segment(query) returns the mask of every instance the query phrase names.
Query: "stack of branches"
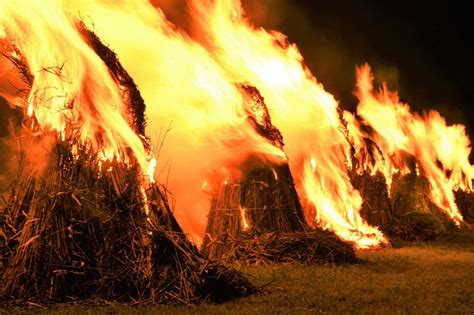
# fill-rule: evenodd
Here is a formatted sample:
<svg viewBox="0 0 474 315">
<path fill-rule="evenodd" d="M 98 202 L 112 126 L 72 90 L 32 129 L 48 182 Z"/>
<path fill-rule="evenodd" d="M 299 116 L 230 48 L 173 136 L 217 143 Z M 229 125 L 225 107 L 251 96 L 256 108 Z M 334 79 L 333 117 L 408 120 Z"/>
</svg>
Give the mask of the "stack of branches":
<svg viewBox="0 0 474 315">
<path fill-rule="evenodd" d="M 362 139 L 363 145 L 354 146 L 356 142 L 351 140 L 348 124 L 346 120 L 342 119 L 343 124 L 346 129 L 346 135 L 348 142 L 352 144 L 351 153 L 352 161 L 349 173 L 352 185 L 356 189 L 360 192 L 362 199 L 361 215 L 371 226 L 387 226 L 392 222 L 393 218 L 391 203 L 385 176 L 380 172 L 373 173 L 366 168 L 369 166 L 374 166 L 377 162 L 374 158 L 375 153 L 380 156 L 383 154 L 377 144 L 367 137 Z M 366 125 L 360 125 L 362 132 L 368 134 L 372 132 Z"/>
<path fill-rule="evenodd" d="M 354 263 L 359 262 L 351 245 L 342 241 L 333 232 L 318 230 L 314 230 L 310 232 L 303 232 L 285 233 L 271 232 L 263 234 L 254 232 L 245 234 L 238 238 L 232 240 L 228 249 L 221 257 L 221 260 L 226 263 L 235 262 L 246 265 L 266 265 L 274 263 L 318 264 L 335 264 Z"/>
<path fill-rule="evenodd" d="M 127 302 L 180 303 L 196 303 L 206 300 L 218 302 L 252 293 L 256 289 L 242 274 L 203 257 L 188 240 L 175 219 L 168 205 L 166 190 L 157 184 L 146 184 L 135 163 L 126 164 L 118 161 L 100 161 L 97 152 L 92 152 L 89 146 L 80 143 L 77 129 L 65 139 L 53 133 L 43 132 L 38 136 L 31 134 L 25 138 L 32 143 L 44 143 L 49 136 L 51 145 L 45 169 L 40 173 L 33 167 L 27 151 L 21 151 L 17 178 L 11 186 L 11 192 L 0 221 L 0 250 L 3 267 L 0 271 L 0 298 L 7 302 L 15 300 L 25 301 L 52 302 L 89 299 L 110 300 Z M 93 42 L 93 46 L 107 65 L 115 65 L 109 69 L 124 89 L 129 111 L 138 115 L 129 121 L 139 135 L 144 126 L 144 103 L 135 84 L 120 65 L 116 56 L 79 23 L 79 29 Z M 29 87 L 34 79 L 18 51 L 12 59 Z"/>
<path fill-rule="evenodd" d="M 375 162 L 371 152 L 381 153 L 379 146 L 368 138 L 364 138 L 365 143 L 361 150 L 353 150 L 353 169 L 351 173 L 351 180 L 355 188 L 360 191 L 363 199 L 361 214 L 371 225 L 379 226 L 382 231 L 391 238 L 414 241 L 419 240 L 434 240 L 447 230 L 453 228 L 453 224 L 445 214 L 434 204 L 429 199 L 429 183 L 422 174 L 418 174 L 416 161 L 413 157 L 405 156 L 409 170 L 407 174 L 397 174 L 393 177 L 390 192 L 387 186 L 384 175 L 380 173 L 370 174 L 365 170 L 365 165 L 371 165 Z M 363 127 L 364 132 L 368 134 L 375 132 L 367 127 Z M 359 165 L 361 160 L 364 165 Z"/>
<path fill-rule="evenodd" d="M 48 166 L 42 176 L 37 176 L 23 163 L 17 180 L 12 186 L 11 198 L 4 212 L 5 221 L 1 225 L 7 240 L 4 250 L 4 268 L 0 274 L 2 285 L 0 295 L 4 300 L 21 299 L 56 302 L 72 299 L 101 299 L 121 301 L 147 301 L 161 303 L 179 302 L 194 303 L 204 300 L 218 301 L 250 293 L 254 287 L 238 273 L 203 258 L 182 232 L 170 210 L 163 189 L 155 184 L 144 190 L 135 167 L 129 167 L 117 162 L 109 162 L 99 168 L 96 157 L 83 147 L 74 156 L 69 143 L 60 141 L 54 146 Z"/>
<path fill-rule="evenodd" d="M 469 224 L 474 224 L 474 192 L 470 192 L 461 190 L 458 190 L 455 192 L 456 202 L 463 217 L 465 222 Z"/>
<path fill-rule="evenodd" d="M 370 225 L 383 227 L 389 225 L 392 220 L 392 210 L 385 177 L 379 172 L 373 175 L 369 174 L 367 171 L 361 174 L 352 174 L 351 178 L 354 188 L 358 189 L 361 194 L 363 201 L 361 211 L 362 216 Z"/>
<path fill-rule="evenodd" d="M 237 260 L 243 260 L 248 263 L 294 261 L 302 263 L 316 263 L 325 262 L 334 263 L 352 261 L 354 256 L 354 251 L 351 246 L 343 243 L 331 232 L 320 233 L 313 230 L 306 223 L 300 201 L 296 191 L 292 175 L 288 163 L 280 165 L 266 165 L 248 169 L 241 180 L 227 181 L 212 193 L 211 209 L 209 215 L 207 228 L 203 243 L 202 251 L 211 258 L 223 260 L 228 263 Z M 240 85 L 242 92 L 247 101 L 247 108 L 248 120 L 257 132 L 271 142 L 274 146 L 283 150 L 283 139 L 280 132 L 271 122 L 270 116 L 263 98 L 256 88 L 244 85 Z M 313 248 L 313 255 L 308 253 Z"/>
<path fill-rule="evenodd" d="M 406 174 L 399 174 L 394 176 L 390 192 L 393 218 L 392 222 L 383 228 L 389 236 L 411 241 L 418 240 L 435 240 L 443 233 L 454 228 L 454 224 L 443 211 L 434 204 L 429 198 L 429 184 L 425 177 L 417 174 L 415 161 L 412 158 L 409 163 L 410 173 Z"/>
</svg>

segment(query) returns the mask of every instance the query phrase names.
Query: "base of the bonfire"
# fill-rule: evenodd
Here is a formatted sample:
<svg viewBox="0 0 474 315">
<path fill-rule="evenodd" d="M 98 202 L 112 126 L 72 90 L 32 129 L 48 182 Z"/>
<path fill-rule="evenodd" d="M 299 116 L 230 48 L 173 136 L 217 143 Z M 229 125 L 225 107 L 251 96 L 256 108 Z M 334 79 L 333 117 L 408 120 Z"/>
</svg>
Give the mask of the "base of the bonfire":
<svg viewBox="0 0 474 315">
<path fill-rule="evenodd" d="M 364 201 L 361 210 L 361 215 L 370 225 L 379 226 L 381 231 L 391 239 L 398 239 L 410 241 L 434 240 L 447 231 L 455 229 L 454 223 L 437 207 L 429 200 L 429 187 L 427 181 L 421 176 L 416 175 L 414 170 L 410 174 L 394 176 L 389 195 L 384 177 L 380 174 L 371 175 L 367 174 L 357 175 L 352 176 L 354 187 L 360 191 Z"/>
<path fill-rule="evenodd" d="M 46 303 L 83 300 L 164 303 L 196 303 L 206 300 L 218 302 L 252 293 L 256 289 L 239 273 L 202 257 L 182 232 L 171 212 L 162 189 L 155 184 L 143 189 L 136 169 L 117 162 L 111 162 L 99 168 L 96 157 L 82 147 L 78 156 L 72 156 L 70 144 L 62 142 L 55 145 L 50 154 L 50 161 L 42 176 L 36 176 L 22 163 L 7 206 L 4 210 L 1 230 L 5 241 L 0 243 L 3 265 L 0 271 L 0 297 L 5 304 L 14 301 L 30 301 Z"/>
<path fill-rule="evenodd" d="M 351 177 L 354 188 L 358 189 L 361 194 L 363 201 L 361 211 L 361 215 L 371 226 L 382 226 L 389 225 L 392 220 L 392 213 L 391 204 L 387 188 L 386 180 L 381 173 L 376 173 L 374 176 L 367 173 L 362 174 L 353 174 Z"/>
<path fill-rule="evenodd" d="M 430 241 L 438 239 L 446 230 L 439 219 L 434 215 L 427 213 L 420 213 L 414 212 L 412 213 L 406 214 L 398 218 L 394 218 L 394 220 L 385 226 L 381 226 L 381 230 L 392 240 L 396 240 L 396 239 L 408 241 Z"/>
<path fill-rule="evenodd" d="M 474 192 L 467 192 L 460 190 L 459 190 L 455 192 L 456 202 L 465 222 L 469 224 L 474 225 Z"/>
<path fill-rule="evenodd" d="M 444 233 L 455 229 L 455 225 L 443 211 L 436 206 L 429 198 L 429 184 L 425 178 L 416 174 L 416 171 L 410 174 L 394 177 L 390 193 L 391 197 L 393 220 L 388 226 L 384 227 L 386 231 L 389 235 L 394 235 L 404 240 L 435 240 Z"/>
<path fill-rule="evenodd" d="M 359 261 L 356 257 L 354 249 L 351 245 L 340 240 L 334 233 L 327 231 L 316 230 L 309 232 L 279 233 L 268 233 L 260 235 L 256 233 L 247 233 L 239 235 L 239 238 L 233 238 L 228 240 L 226 250 L 221 253 L 220 261 L 226 264 L 259 265 L 266 265 L 276 263 L 317 264 L 336 264 L 355 263 Z"/>
<path fill-rule="evenodd" d="M 212 204 L 202 250 L 208 257 L 227 263 L 261 264 L 265 263 L 294 262 L 305 264 L 316 263 L 332 263 L 355 262 L 354 250 L 351 245 L 344 243 L 331 232 L 314 231 L 307 226 L 288 165 L 280 165 L 273 169 L 265 168 L 257 169 L 247 173 L 243 181 L 239 183 L 225 183 L 213 196 Z"/>
</svg>

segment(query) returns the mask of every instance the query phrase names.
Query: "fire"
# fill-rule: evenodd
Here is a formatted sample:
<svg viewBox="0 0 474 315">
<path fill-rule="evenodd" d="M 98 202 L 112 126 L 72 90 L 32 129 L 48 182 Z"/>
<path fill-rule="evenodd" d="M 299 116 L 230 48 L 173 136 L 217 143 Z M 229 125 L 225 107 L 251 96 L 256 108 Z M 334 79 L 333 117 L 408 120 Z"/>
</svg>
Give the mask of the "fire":
<svg viewBox="0 0 474 315">
<path fill-rule="evenodd" d="M 281 163 L 287 159 L 283 151 L 258 134 L 248 122 L 246 110 L 246 99 L 238 85 L 238 81 L 231 80 L 228 75 L 204 48 L 166 20 L 162 12 L 156 9 L 146 0 L 131 1 L 127 0 L 117 2 L 99 1 L 72 1 L 65 4 L 70 12 L 78 12 L 87 17 L 96 33 L 115 50 L 124 66 L 138 85 L 147 105 L 148 134 L 158 137 L 155 141 L 161 142 L 156 167 L 157 181 L 165 183 L 175 202 L 175 215 L 186 232 L 199 243 L 204 234 L 210 205 L 209 195 L 201 189 L 205 181 L 205 191 L 212 191 L 224 182 L 240 177 L 243 170 L 242 161 L 252 160 L 256 163 Z"/>
<path fill-rule="evenodd" d="M 241 222 L 242 228 L 245 232 L 246 231 L 250 228 L 250 226 L 247 220 L 247 216 L 246 212 L 247 212 L 245 208 L 243 207 L 239 207 L 239 209 L 241 217 Z"/>
<path fill-rule="evenodd" d="M 143 174 L 147 175 L 150 157 L 139 137 L 130 126 L 126 108 L 121 96 L 120 86 L 114 81 L 104 63 L 86 43 L 76 25 L 77 21 L 63 10 L 61 2 L 52 0 L 44 1 L 17 1 L 1 0 L 0 4 L 2 8 L 0 15 L 1 41 L 7 46 L 12 47 L 6 54 L 13 60 L 24 58 L 32 77 L 31 88 L 26 99 L 17 95 L 18 90 L 6 89 L 9 81 L 19 82 L 19 78 L 2 77 L 2 95 L 12 104 L 25 108 L 25 112 L 42 131 L 53 130 L 60 134 L 62 138 L 77 137 L 95 152 L 99 152 L 103 160 L 136 160 L 142 169 Z M 149 174 L 151 179 L 154 174 Z"/>
<path fill-rule="evenodd" d="M 173 176 L 164 178 L 169 173 L 159 170 L 159 179 L 167 183 L 176 200 L 176 215 L 185 229 L 197 240 L 203 235 L 209 204 L 207 196 L 202 193 L 201 185 L 204 178 L 210 186 L 219 184 L 228 177 L 238 178 L 244 163 L 251 157 L 260 163 L 283 163 L 287 157 L 279 147 L 263 138 L 248 124 L 245 105 L 247 101 L 237 84 L 248 82 L 257 87 L 264 96 L 277 125 L 282 131 L 287 143 L 286 148 L 292 170 L 300 184 L 299 190 L 302 196 L 318 209 L 318 217 L 309 220 L 335 230 L 339 235 L 364 247 L 369 243 L 366 239 L 373 239 L 375 244 L 384 237 L 374 228 L 369 228 L 359 215 L 360 196 L 352 187 L 347 172 L 349 146 L 338 112 L 338 105 L 333 96 L 328 93 L 303 64 L 303 59 L 296 46 L 288 44 L 283 34 L 255 29 L 245 20 L 239 2 L 219 1 L 214 6 L 207 2 L 194 3 L 195 15 L 202 15 L 200 34 L 211 41 L 201 41 L 205 48 L 169 23 L 161 11 L 155 9 L 146 0 L 136 1 L 125 0 L 118 3 L 104 1 L 62 2 L 67 12 L 80 12 L 90 18 L 98 35 L 115 49 L 127 69 L 137 83 L 148 105 L 149 135 L 172 126 L 160 151 L 161 159 L 143 165 L 144 173 L 148 174 L 150 169 L 172 167 Z M 115 156 L 115 148 L 122 148 L 129 144 L 106 145 L 114 149 L 104 153 L 105 157 Z M 318 169 L 312 172 L 304 171 L 313 158 L 318 162 Z M 116 125 L 114 117 L 104 112 L 104 120 L 110 119 Z M 219 173 L 220 166 L 225 166 L 226 173 Z M 332 220 L 337 215 L 344 224 Z M 115 26 L 118 22 L 122 26 L 119 32 Z M 331 207 L 326 206 L 328 199 L 333 203 Z M 61 125 L 60 117 L 53 120 Z M 311 180 L 319 183 L 310 187 Z M 105 94 L 100 91 L 98 99 Z M 197 156 L 201 163 L 195 162 Z"/>
<path fill-rule="evenodd" d="M 469 156 L 471 152 L 470 142 L 463 125 L 448 126 L 444 118 L 437 111 L 431 111 L 420 115 L 412 113 L 408 105 L 401 102 L 396 92 L 390 92 L 385 84 L 379 91 L 374 91 L 373 84 L 373 79 L 369 65 L 357 69 L 357 90 L 356 94 L 360 102 L 357 112 L 362 119 L 363 124 L 370 127 L 372 131 L 370 134 L 360 132 L 359 128 L 349 114 L 345 114 L 353 127 L 351 132 L 353 141 L 358 148 L 371 153 L 363 144 L 363 138 L 368 138 L 374 142 L 378 148 L 373 156 L 375 162 L 371 165 L 362 161 L 360 164 L 369 169 L 381 171 L 385 176 L 390 187 L 393 175 L 397 173 L 405 174 L 413 171 L 427 179 L 430 186 L 430 198 L 433 203 L 448 214 L 451 219 L 458 224 L 463 221 L 455 201 L 454 191 L 460 189 L 469 191 L 473 190 L 474 168 L 469 161 Z M 410 170 L 407 161 L 413 157 L 416 161 L 416 169 Z"/>
<path fill-rule="evenodd" d="M 311 159 L 310 163 L 312 172 L 316 172 L 317 162 L 315 158 L 311 158 Z"/>
<path fill-rule="evenodd" d="M 19 77 L 3 76 L 0 92 L 11 103 L 23 108 L 33 125 L 44 131 L 54 130 L 64 138 L 78 135 L 82 142 L 100 154 L 100 163 L 111 160 L 139 163 L 144 177 L 166 183 L 176 202 L 176 216 L 183 228 L 198 242 L 204 234 L 210 202 L 207 194 L 223 184 L 230 185 L 244 174 L 247 168 L 264 165 L 272 168 L 276 181 L 279 177 L 273 166 L 288 162 L 295 179 L 299 195 L 306 204 L 308 220 L 311 225 L 333 230 L 337 235 L 361 248 L 376 247 L 387 242 L 382 233 L 365 222 L 361 216 L 362 196 L 352 185 L 349 171 L 382 173 L 390 188 L 394 175 L 415 172 L 429 181 L 431 201 L 458 223 L 463 222 L 454 198 L 455 189 L 473 190 L 474 167 L 469 163 L 470 143 L 463 125 L 448 126 L 439 113 L 415 114 L 384 86 L 379 92 L 374 92 L 370 68 L 365 66 L 357 70 L 357 95 L 360 101 L 356 116 L 345 111 L 342 118 L 338 103 L 308 69 L 296 45 L 289 43 L 284 34 L 255 27 L 246 17 L 239 0 L 189 0 L 191 13 L 195 19 L 193 38 L 167 21 L 162 11 L 153 7 L 147 0 L 19 1 L 0 0 L 0 41 L 8 47 L 7 56 L 14 61 L 25 60 L 32 77 L 27 97 L 19 97 L 7 82 L 23 88 Z M 158 159 L 153 157 L 147 138 L 133 129 L 123 89 L 85 39 L 78 27 L 80 16 L 87 16 L 88 26 L 116 51 L 127 70 L 135 80 L 147 104 L 148 134 L 155 135 L 158 146 Z M 257 132 L 255 124 L 265 124 L 270 118 L 282 133 L 286 144 L 283 153 L 283 141 L 271 141 Z M 240 207 L 242 230 L 250 229 L 246 208 Z M 262 99 L 249 92 L 254 86 L 261 93 Z M 408 163 L 412 158 L 417 162 L 414 168 Z M 7 70 L 2 59 L 0 66 Z"/>
<path fill-rule="evenodd" d="M 302 182 L 299 188 L 301 196 L 316 207 L 318 217 L 308 218 L 313 222 L 331 229 L 344 239 L 355 242 L 360 247 L 376 246 L 385 240 L 378 230 L 367 225 L 360 216 L 361 198 L 358 192 L 352 187 L 347 171 L 350 158 L 350 145 L 345 136 L 338 111 L 338 104 L 332 95 L 325 91 L 303 62 L 303 58 L 295 45 L 289 43 L 283 34 L 273 31 L 269 32 L 252 26 L 245 16 L 239 1 L 226 0 L 214 1 L 192 1 L 193 14 L 196 21 L 201 43 L 205 45 L 226 72 L 230 80 L 241 82 L 249 82 L 260 90 L 266 101 L 276 126 L 282 131 L 286 144 L 286 149 L 293 175 Z M 318 168 L 313 167 L 317 162 Z"/>
</svg>

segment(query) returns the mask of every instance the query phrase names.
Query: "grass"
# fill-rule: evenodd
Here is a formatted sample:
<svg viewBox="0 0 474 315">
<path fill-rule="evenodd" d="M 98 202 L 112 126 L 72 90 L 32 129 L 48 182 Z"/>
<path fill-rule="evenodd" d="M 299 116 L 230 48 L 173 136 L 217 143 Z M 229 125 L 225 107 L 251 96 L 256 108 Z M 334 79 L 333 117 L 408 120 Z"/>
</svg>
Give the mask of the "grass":
<svg viewBox="0 0 474 315">
<path fill-rule="evenodd" d="M 142 314 L 155 313 L 178 314 L 295 314 L 336 313 L 401 314 L 409 313 L 424 314 L 453 313 L 474 314 L 474 233 L 458 233 L 447 235 L 437 242 L 415 243 L 398 243 L 392 248 L 377 250 L 361 250 L 356 254 L 366 262 L 357 265 L 333 266 L 310 266 L 278 265 L 267 267 L 253 267 L 244 269 L 257 285 L 265 285 L 265 293 L 219 305 L 210 305 L 206 304 L 193 307 L 177 306 L 145 306 L 135 307 L 116 305 L 102 307 L 68 306 L 46 309 L 9 309 L 8 313 L 40 312 L 45 311 L 51 314 L 72 314 L 76 313 L 95 314 Z"/>
</svg>

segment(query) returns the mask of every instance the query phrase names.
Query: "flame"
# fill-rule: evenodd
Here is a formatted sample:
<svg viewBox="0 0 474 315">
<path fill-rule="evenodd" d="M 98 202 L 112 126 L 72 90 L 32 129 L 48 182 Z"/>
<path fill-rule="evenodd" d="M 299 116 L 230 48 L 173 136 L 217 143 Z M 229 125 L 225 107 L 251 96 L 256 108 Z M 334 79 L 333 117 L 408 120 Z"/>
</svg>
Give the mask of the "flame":
<svg viewBox="0 0 474 315">
<path fill-rule="evenodd" d="M 463 220 L 455 201 L 454 191 L 460 189 L 469 191 L 473 190 L 474 168 L 469 161 L 469 156 L 471 152 L 470 142 L 464 126 L 460 125 L 448 126 L 444 118 L 437 111 L 430 111 L 421 115 L 411 112 L 409 105 L 402 103 L 397 93 L 389 91 L 385 83 L 379 91 L 374 91 L 371 70 L 367 64 L 357 69 L 357 89 L 356 94 L 360 102 L 357 112 L 362 119 L 363 124 L 372 128 L 373 132 L 369 134 L 356 131 L 361 129 L 353 121 L 349 124 L 353 126 L 350 132 L 353 140 L 359 150 L 370 152 L 363 145 L 363 138 L 369 138 L 380 148 L 374 156 L 374 164 L 361 162 L 367 169 L 378 170 L 385 174 L 389 188 L 391 183 L 393 174 L 398 173 L 404 174 L 414 171 L 427 179 L 430 187 L 430 198 L 432 202 L 446 213 L 452 220 L 458 224 Z M 410 170 L 407 161 L 413 157 L 416 161 L 416 169 Z M 346 114 L 346 118 L 351 119 L 350 115 Z"/>
<path fill-rule="evenodd" d="M 349 171 L 383 173 L 390 188 L 394 175 L 415 172 L 428 180 L 432 202 L 447 213 L 457 223 L 463 222 L 454 198 L 455 189 L 473 190 L 474 167 L 469 163 L 470 143 L 463 125 L 448 126 L 439 113 L 432 111 L 420 116 L 411 112 L 409 106 L 400 102 L 397 94 L 389 91 L 385 85 L 376 93 L 368 65 L 357 70 L 358 117 L 345 111 L 342 120 L 338 103 L 308 69 L 296 45 L 289 43 L 284 34 L 255 27 L 246 17 L 239 0 L 189 0 L 191 13 L 195 20 L 192 38 L 168 21 L 161 10 L 155 8 L 146 0 L 86 0 L 76 1 L 54 0 L 0 0 L 0 42 L 11 48 L 6 53 L 15 60 L 24 58 L 34 79 L 26 98 L 18 96 L 9 83 L 22 87 L 18 75 L 12 77 L 1 59 L 0 94 L 24 109 L 32 124 L 43 130 L 55 130 L 64 138 L 78 134 L 81 140 L 99 154 L 99 165 L 108 160 L 138 163 L 149 182 L 166 182 L 176 201 L 175 215 L 186 232 L 199 242 L 204 234 L 210 204 L 207 192 L 214 191 L 218 186 L 231 184 L 242 175 L 246 167 L 265 165 L 270 167 L 289 162 L 301 198 L 307 203 L 307 216 L 310 224 L 333 230 L 337 235 L 361 248 L 376 247 L 387 242 L 378 228 L 368 225 L 360 215 L 362 200 L 360 193 L 352 186 Z M 81 16 L 86 16 L 89 27 L 117 52 L 124 66 L 135 80 L 147 104 L 148 134 L 157 136 L 159 159 L 155 159 L 144 144 L 147 140 L 132 129 L 120 85 L 113 79 L 104 63 L 88 45 L 76 26 Z M 257 123 L 264 123 L 271 113 L 273 123 L 280 129 L 286 142 L 285 154 L 281 144 L 274 143 L 258 133 L 249 121 L 249 110 Z M 264 101 L 242 91 L 241 84 L 257 87 L 269 109 L 260 105 Z M 242 230 L 250 229 L 246 209 L 240 207 Z M 410 169 L 409 160 L 415 158 L 416 165 Z"/>
<path fill-rule="evenodd" d="M 350 148 L 338 112 L 338 104 L 332 95 L 325 91 L 323 87 L 304 64 L 303 59 L 296 45 L 289 43 L 283 34 L 254 27 L 245 17 L 240 2 L 228 0 L 216 1 L 206 1 L 194 0 L 192 4 L 192 13 L 198 23 L 195 27 L 200 41 L 214 56 L 231 80 L 238 82 L 248 82 L 257 87 L 264 97 L 276 126 L 282 131 L 286 144 L 286 151 L 293 174 L 301 183 L 298 192 L 317 208 L 317 216 L 308 219 L 331 229 L 344 239 L 355 242 L 360 247 L 375 246 L 384 241 L 382 234 L 375 228 L 370 227 L 360 218 L 361 198 L 359 194 L 352 186 L 347 172 Z M 313 167 L 317 160 L 318 168 Z"/>
<path fill-rule="evenodd" d="M 311 158 L 310 163 L 312 172 L 316 172 L 317 162 L 315 158 Z"/>
<path fill-rule="evenodd" d="M 14 45 L 22 55 L 33 77 L 33 81 L 26 100 L 17 93 L 2 88 L 0 93 L 12 103 L 24 108 L 27 115 L 34 118 L 34 122 L 43 130 L 53 130 L 60 134 L 63 139 L 76 136 L 84 143 L 100 154 L 102 160 L 118 160 L 127 161 L 131 158 L 139 164 L 144 174 L 148 174 L 149 155 L 139 137 L 129 125 L 126 108 L 118 85 L 111 77 L 105 64 L 87 44 L 76 27 L 77 20 L 63 10 L 62 1 L 55 0 L 37 1 L 20 0 L 16 1 L 0 0 L 0 16 L 1 42 Z M 6 52 L 14 59 L 21 58 L 14 49 Z M 2 77 L 1 85 L 5 86 L 10 81 L 10 77 Z"/>
<path fill-rule="evenodd" d="M 148 170 L 148 175 L 151 180 L 151 182 L 154 182 L 154 176 L 157 163 L 157 162 L 156 158 L 152 158 L 149 163 Z"/>
<path fill-rule="evenodd" d="M 241 217 L 241 222 L 242 228 L 245 232 L 246 231 L 250 228 L 250 226 L 247 220 L 247 212 L 246 208 L 239 206 L 239 209 Z"/>
<path fill-rule="evenodd" d="M 147 105 L 148 134 L 158 136 L 163 143 L 160 147 L 156 168 L 158 182 L 165 182 L 175 201 L 175 215 L 183 228 L 198 244 L 204 235 L 210 204 L 209 196 L 203 190 L 203 181 L 206 191 L 212 191 L 224 182 L 228 183 L 241 175 L 244 170 L 243 163 L 249 160 L 264 164 L 270 163 L 279 164 L 287 160 L 282 150 L 257 133 L 255 129 L 249 124 L 245 106 L 247 101 L 238 86 L 238 81 L 230 80 L 227 74 L 206 50 L 186 34 L 167 21 L 161 10 L 154 8 L 147 0 L 95 1 L 68 1 L 67 6 L 70 12 L 78 12 L 87 17 L 98 36 L 112 47 L 119 56 L 122 63 L 138 85 Z"/>
</svg>

